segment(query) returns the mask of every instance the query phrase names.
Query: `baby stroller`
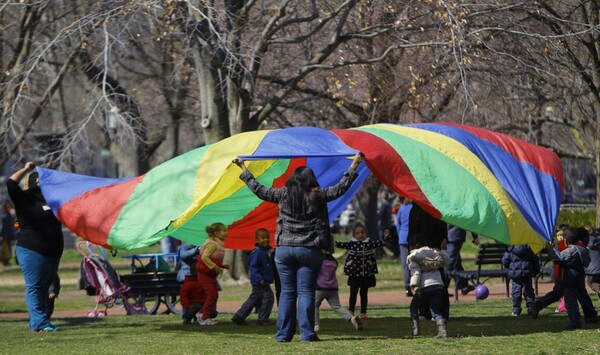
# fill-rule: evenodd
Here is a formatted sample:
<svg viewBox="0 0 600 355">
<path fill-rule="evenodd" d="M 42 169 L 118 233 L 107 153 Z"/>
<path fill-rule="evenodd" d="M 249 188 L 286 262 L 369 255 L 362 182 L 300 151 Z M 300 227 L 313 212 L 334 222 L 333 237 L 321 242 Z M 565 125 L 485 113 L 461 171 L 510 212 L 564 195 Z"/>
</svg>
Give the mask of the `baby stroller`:
<svg viewBox="0 0 600 355">
<path fill-rule="evenodd" d="M 107 315 L 107 309 L 117 305 L 125 308 L 128 315 L 135 314 L 145 314 L 143 307 L 137 302 L 129 302 L 130 296 L 128 287 L 120 282 L 120 278 L 117 272 L 107 259 L 106 254 L 102 255 L 94 252 L 92 248 L 92 244 L 86 241 L 77 243 L 77 249 L 83 256 L 80 271 L 80 288 L 88 290 L 88 294 L 95 295 L 96 305 L 95 309 L 88 312 L 88 317 L 103 317 Z M 105 306 L 104 310 L 99 310 L 100 305 Z M 104 250 L 98 247 L 103 252 Z"/>
</svg>

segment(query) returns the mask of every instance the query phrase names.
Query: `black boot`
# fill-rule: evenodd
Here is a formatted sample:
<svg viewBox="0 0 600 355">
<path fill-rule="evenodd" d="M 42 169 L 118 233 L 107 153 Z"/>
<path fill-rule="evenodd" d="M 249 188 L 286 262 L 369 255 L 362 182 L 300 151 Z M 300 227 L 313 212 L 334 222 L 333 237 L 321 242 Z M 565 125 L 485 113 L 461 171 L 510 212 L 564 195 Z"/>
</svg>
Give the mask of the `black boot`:
<svg viewBox="0 0 600 355">
<path fill-rule="evenodd" d="M 436 337 L 437 338 L 447 338 L 446 320 L 444 319 L 436 321 L 438 328 L 438 333 Z"/>
<path fill-rule="evenodd" d="M 418 336 L 420 335 L 419 320 L 419 316 L 417 315 L 413 315 L 411 319 L 412 321 L 412 329 L 413 327 L 412 335 L 414 336 Z"/>
</svg>

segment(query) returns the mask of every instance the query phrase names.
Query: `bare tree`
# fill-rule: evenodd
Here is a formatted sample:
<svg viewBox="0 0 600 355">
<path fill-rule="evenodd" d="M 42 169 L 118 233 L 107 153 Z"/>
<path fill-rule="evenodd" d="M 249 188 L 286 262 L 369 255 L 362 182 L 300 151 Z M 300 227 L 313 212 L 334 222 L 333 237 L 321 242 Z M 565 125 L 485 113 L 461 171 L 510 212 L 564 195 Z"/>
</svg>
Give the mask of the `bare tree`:
<svg viewBox="0 0 600 355">
<path fill-rule="evenodd" d="M 554 147 L 560 156 L 586 156 L 593 162 L 596 178 L 596 201 L 600 201 L 600 100 L 600 38 L 599 5 L 597 1 L 545 1 L 535 2 L 525 1 L 506 4 L 479 1 L 461 5 L 465 10 L 464 22 L 467 41 L 462 50 L 469 65 L 465 66 L 465 71 L 487 96 L 474 95 L 478 104 L 479 112 L 486 116 L 487 126 L 519 136 L 534 143 Z M 600 204 L 597 203 L 596 224 L 600 226 Z M 494 124 L 490 122 L 501 115 L 505 117 Z"/>
</svg>

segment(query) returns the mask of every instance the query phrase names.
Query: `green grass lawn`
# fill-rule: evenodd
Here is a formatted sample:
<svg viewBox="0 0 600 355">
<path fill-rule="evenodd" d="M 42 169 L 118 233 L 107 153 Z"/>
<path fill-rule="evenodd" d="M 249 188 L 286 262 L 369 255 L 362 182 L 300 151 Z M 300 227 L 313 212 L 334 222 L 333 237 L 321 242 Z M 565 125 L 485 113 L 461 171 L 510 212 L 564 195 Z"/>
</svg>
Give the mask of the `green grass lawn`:
<svg viewBox="0 0 600 355">
<path fill-rule="evenodd" d="M 323 307 L 320 336 L 323 341 L 316 343 L 300 343 L 297 335 L 291 344 L 274 342 L 275 326 L 252 326 L 255 315 L 250 315 L 250 326 L 241 327 L 231 323 L 231 314 L 220 314 L 217 326 L 182 325 L 180 317 L 172 315 L 140 316 L 123 316 L 111 314 L 104 318 L 59 318 L 54 320 L 55 325 L 64 329 L 60 332 L 36 334 L 28 332 L 27 319 L 2 318 L 1 312 L 26 312 L 24 298 L 24 286 L 20 269 L 16 266 L 0 269 L 0 334 L 4 335 L 0 344 L 0 354 L 77 354 L 89 352 L 107 354 L 185 354 L 189 353 L 212 354 L 278 354 L 297 353 L 318 354 L 371 353 L 406 354 L 436 353 L 443 354 L 554 354 L 573 353 L 600 354 L 600 324 L 585 325 L 582 331 L 562 332 L 568 321 L 566 315 L 552 313 L 553 307 L 543 311 L 537 321 L 526 316 L 510 317 L 511 300 L 460 301 L 451 303 L 451 319 L 448 323 L 449 339 L 434 339 L 436 328 L 434 322 L 422 321 L 422 336 L 415 338 L 411 337 L 408 305 L 371 306 L 364 331 L 358 332 L 327 308 Z M 61 265 L 62 290 L 55 310 L 91 309 L 95 300 L 76 288 L 80 257 L 74 250 L 66 250 Z M 399 261 L 384 259 L 379 261 L 378 285 L 371 292 L 403 289 Z M 250 290 L 248 285 L 224 286 L 219 300 L 244 300 Z M 130 272 L 129 261 L 118 256 L 109 258 L 111 262 L 123 275 Z M 475 247 L 467 243 L 463 254 L 466 268 L 472 268 L 472 261 L 467 260 L 475 254 Z M 348 293 L 341 267 L 338 274 L 342 293 Z M 139 252 L 156 252 L 155 247 Z M 594 300 L 596 308 L 600 308 L 597 296 Z"/>
<path fill-rule="evenodd" d="M 370 318 L 364 321 L 365 329 L 359 333 L 331 311 L 323 310 L 320 335 L 322 341 L 317 343 L 300 343 L 297 335 L 292 343 L 278 343 L 274 341 L 275 326 L 262 327 L 251 325 L 241 327 L 229 322 L 229 315 L 219 315 L 217 326 L 182 325 L 179 317 L 168 315 L 146 316 L 110 316 L 103 318 L 70 318 L 56 319 L 54 324 L 63 328 L 62 332 L 37 334 L 28 332 L 26 321 L 21 319 L 0 319 L 0 332 L 4 334 L 1 353 L 10 354 L 42 354 L 60 353 L 77 354 L 87 352 L 107 354 L 185 354 L 190 353 L 211 354 L 322 353 L 329 354 L 362 353 L 417 354 L 424 353 L 527 354 L 600 353 L 600 327 L 587 325 L 583 331 L 561 332 L 567 321 L 565 315 L 543 314 L 537 321 L 526 317 L 508 317 L 509 301 L 484 301 L 480 302 L 462 302 L 452 305 L 452 318 L 448 323 L 449 339 L 434 339 L 435 323 L 427 321 L 422 322 L 422 337 L 411 338 L 407 306 L 373 307 L 369 313 Z"/>
</svg>

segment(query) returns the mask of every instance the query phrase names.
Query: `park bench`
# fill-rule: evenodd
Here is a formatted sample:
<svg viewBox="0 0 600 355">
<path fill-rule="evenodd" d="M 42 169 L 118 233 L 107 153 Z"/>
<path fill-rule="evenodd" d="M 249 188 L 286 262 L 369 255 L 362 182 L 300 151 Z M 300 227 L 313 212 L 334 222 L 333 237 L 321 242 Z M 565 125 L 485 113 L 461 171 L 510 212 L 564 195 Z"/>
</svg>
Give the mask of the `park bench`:
<svg viewBox="0 0 600 355">
<path fill-rule="evenodd" d="M 137 300 L 142 306 L 146 314 L 156 314 L 161 304 L 164 303 L 167 309 L 164 313 L 182 314 L 182 311 L 179 306 L 180 301 L 179 297 L 181 286 L 177 279 L 177 272 L 171 272 L 170 267 L 164 259 L 172 259 L 175 266 L 177 259 L 177 253 L 151 253 L 149 254 L 141 254 L 125 255 L 121 257 L 131 259 L 131 274 L 121 276 L 121 281 L 126 285 Z M 148 263 L 144 265 L 141 259 L 149 259 Z"/>
<path fill-rule="evenodd" d="M 483 243 L 478 246 L 475 262 L 478 270 L 461 270 L 451 271 L 449 276 L 454 279 L 455 288 L 454 292 L 455 300 L 458 300 L 459 289 L 457 280 L 466 279 L 474 286 L 485 283 L 487 281 L 492 278 L 503 278 L 506 286 L 506 294 L 509 298 L 509 286 L 508 269 L 504 268 L 502 264 L 502 259 L 507 247 L 505 244 L 497 243 Z M 494 269 L 483 268 L 484 265 L 497 265 L 498 267 Z"/>
<path fill-rule="evenodd" d="M 121 276 L 121 281 L 128 287 L 130 292 L 143 307 L 146 314 L 156 314 L 161 303 L 165 304 L 167 308 L 166 313 L 181 314 L 181 310 L 179 306 L 179 296 L 181 285 L 177 280 L 177 272 L 151 272 L 149 273 L 139 273 Z"/>
</svg>

